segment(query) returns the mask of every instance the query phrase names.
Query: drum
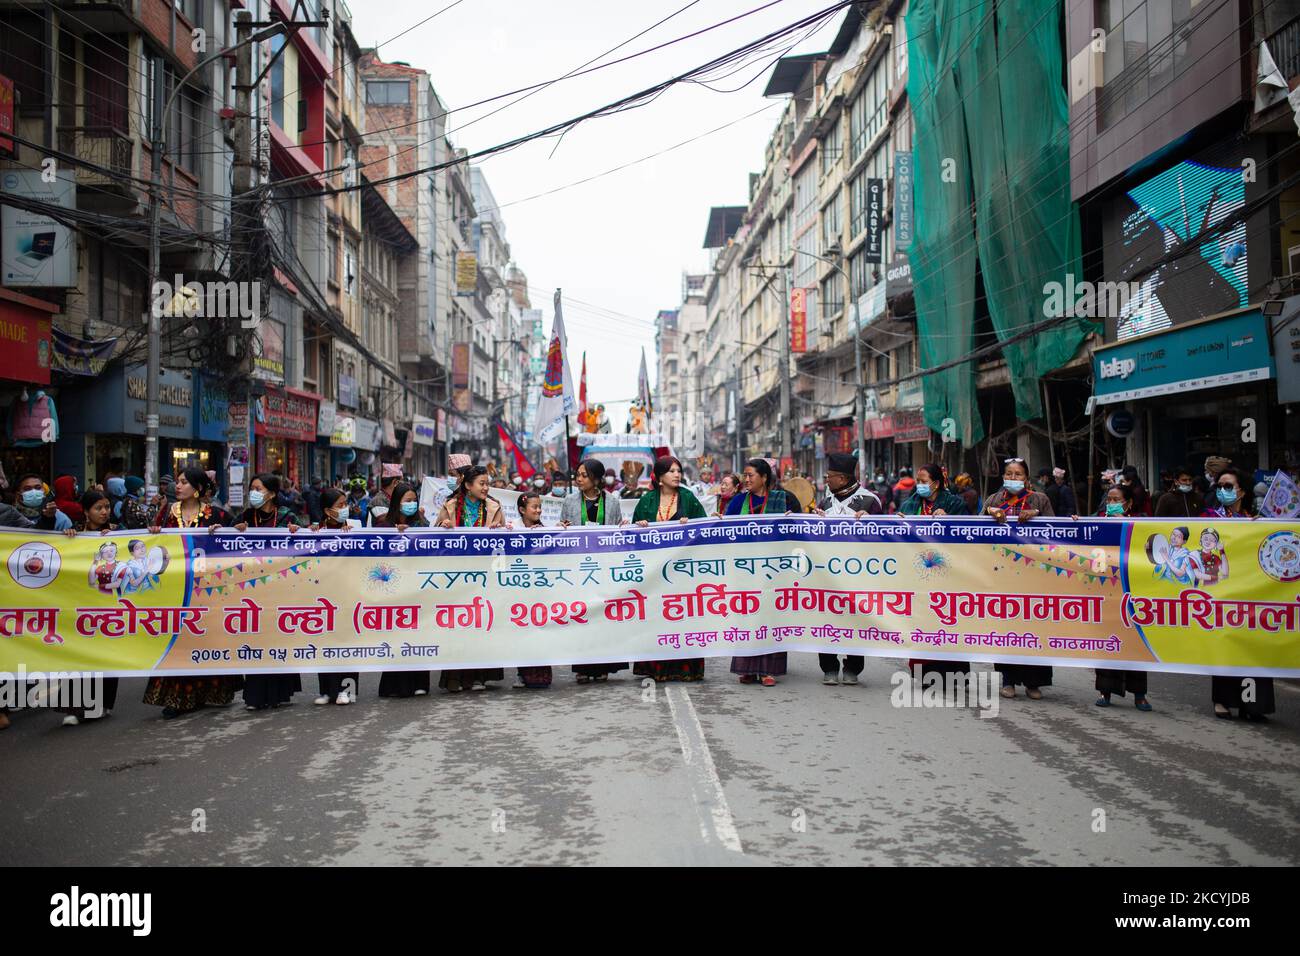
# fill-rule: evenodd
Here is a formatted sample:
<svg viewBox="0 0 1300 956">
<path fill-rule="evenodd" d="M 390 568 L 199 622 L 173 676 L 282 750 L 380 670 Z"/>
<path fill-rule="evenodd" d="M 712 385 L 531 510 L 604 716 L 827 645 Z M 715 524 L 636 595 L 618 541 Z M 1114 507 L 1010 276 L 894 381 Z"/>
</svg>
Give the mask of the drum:
<svg viewBox="0 0 1300 956">
<path fill-rule="evenodd" d="M 156 545 L 149 550 L 146 560 L 146 566 L 149 573 L 153 575 L 159 575 L 164 571 L 168 564 L 169 558 L 166 548 L 160 545 Z"/>
<path fill-rule="evenodd" d="M 807 513 L 815 500 L 815 488 L 809 480 L 803 477 L 794 477 L 784 482 L 783 487 L 788 494 L 798 501 L 799 505 L 798 512 Z"/>
<path fill-rule="evenodd" d="M 1147 540 L 1145 548 L 1146 554 L 1153 566 L 1160 566 L 1166 562 L 1169 551 L 1169 545 L 1167 539 L 1161 534 L 1150 535 Z"/>
</svg>

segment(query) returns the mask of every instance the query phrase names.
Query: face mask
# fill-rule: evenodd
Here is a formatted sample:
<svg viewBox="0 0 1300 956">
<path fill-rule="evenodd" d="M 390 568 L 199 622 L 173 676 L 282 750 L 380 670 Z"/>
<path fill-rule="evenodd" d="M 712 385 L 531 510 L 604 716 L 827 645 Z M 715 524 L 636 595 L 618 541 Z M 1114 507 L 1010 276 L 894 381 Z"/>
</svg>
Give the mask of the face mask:
<svg viewBox="0 0 1300 956">
<path fill-rule="evenodd" d="M 266 496 L 263 492 L 255 490 L 251 490 L 249 494 L 249 503 L 254 508 L 259 508 L 263 506 L 266 500 Z"/>
<path fill-rule="evenodd" d="M 22 497 L 23 505 L 29 508 L 37 508 L 43 506 L 45 499 L 45 493 L 40 489 L 34 489 L 23 492 Z"/>
<path fill-rule="evenodd" d="M 915 490 L 917 495 L 924 498 L 928 498 L 931 494 L 931 486 L 927 483 L 918 483 Z"/>
<path fill-rule="evenodd" d="M 1217 497 L 1220 502 L 1226 505 L 1233 503 L 1237 500 L 1237 492 L 1235 488 L 1220 487 L 1217 491 Z"/>
<path fill-rule="evenodd" d="M 350 509 L 345 506 L 336 510 L 332 513 L 336 521 L 343 522 L 350 516 Z"/>
<path fill-rule="evenodd" d="M 1004 488 L 1010 493 L 1014 495 L 1018 495 L 1025 489 L 1025 482 L 1018 480 L 1004 480 Z"/>
<path fill-rule="evenodd" d="M 1107 516 L 1119 516 L 1123 514 L 1123 503 L 1107 502 L 1106 505 L 1106 512 Z"/>
<path fill-rule="evenodd" d="M 418 509 L 418 502 L 404 502 L 401 506 L 401 511 L 403 515 L 409 517 L 415 515 Z"/>
<path fill-rule="evenodd" d="M 535 488 L 540 490 L 545 487 L 545 482 L 541 480 L 535 480 L 533 484 Z"/>
<path fill-rule="evenodd" d="M 1192 490 L 1192 485 L 1188 484 L 1179 484 L 1176 489 L 1181 493 L 1190 493 Z"/>
</svg>

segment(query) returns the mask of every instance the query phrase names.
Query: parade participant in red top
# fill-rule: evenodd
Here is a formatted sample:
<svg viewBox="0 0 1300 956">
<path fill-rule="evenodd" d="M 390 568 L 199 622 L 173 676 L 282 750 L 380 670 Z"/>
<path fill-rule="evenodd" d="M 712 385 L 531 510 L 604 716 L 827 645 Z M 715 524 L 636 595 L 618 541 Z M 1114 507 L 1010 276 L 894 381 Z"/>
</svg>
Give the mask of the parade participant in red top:
<svg viewBox="0 0 1300 956">
<path fill-rule="evenodd" d="M 323 706 L 332 702 L 337 705 L 349 705 L 359 692 L 360 677 L 358 672 L 320 672 L 318 676 L 318 694 L 313 704 Z M 349 530 L 350 504 L 346 495 L 340 488 L 326 488 L 319 491 L 319 505 L 323 520 L 319 525 L 314 525 L 312 529 L 333 532 Z M 425 679 L 427 688 L 428 676 L 426 672 Z"/>
<path fill-rule="evenodd" d="M 171 719 L 204 706 L 228 706 L 233 700 L 234 695 L 243 685 L 243 678 L 236 676 L 181 676 L 155 677 L 148 680 L 143 703 L 162 707 L 162 719 Z M 202 468 L 188 467 L 175 480 L 176 502 L 162 510 L 161 528 L 206 529 L 211 532 L 231 523 L 230 514 L 210 504 L 210 496 L 215 493 L 215 485 Z M 159 526 L 149 529 L 156 534 Z"/>
<path fill-rule="evenodd" d="M 499 503 L 490 496 L 490 479 L 485 467 L 471 465 L 460 469 L 460 480 L 455 490 L 439 511 L 437 525 L 444 528 L 499 528 L 505 525 L 504 514 Z M 445 670 L 441 672 L 439 686 L 451 693 L 457 693 L 464 689 L 479 691 L 487 690 L 487 681 L 504 680 L 504 668 L 473 669 Z"/>
<path fill-rule="evenodd" d="M 1004 460 L 1003 487 L 988 497 L 984 511 L 999 523 L 1005 523 L 1009 517 L 1014 517 L 1021 524 L 1039 516 L 1054 517 L 1051 501 L 1044 493 L 1028 490 L 1030 471 L 1025 458 L 1013 457 Z M 1040 688 L 1051 684 L 1053 674 L 1051 666 L 1011 664 L 996 664 L 995 668 L 1002 676 L 1001 696 L 1010 699 L 1016 696 L 1015 685 L 1024 684 L 1029 699 L 1038 700 L 1043 697 Z"/>
</svg>

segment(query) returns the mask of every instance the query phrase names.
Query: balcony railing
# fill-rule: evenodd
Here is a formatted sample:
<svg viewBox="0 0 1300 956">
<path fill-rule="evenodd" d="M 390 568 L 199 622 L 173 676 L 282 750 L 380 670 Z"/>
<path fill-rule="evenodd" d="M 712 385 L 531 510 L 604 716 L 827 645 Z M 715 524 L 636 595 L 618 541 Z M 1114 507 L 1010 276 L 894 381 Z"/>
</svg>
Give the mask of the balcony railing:
<svg viewBox="0 0 1300 956">
<path fill-rule="evenodd" d="M 60 151 L 71 154 L 99 168 L 82 170 L 82 178 L 91 181 L 117 182 L 129 188 L 129 179 L 133 173 L 133 141 L 127 133 L 112 127 L 62 127 L 57 130 Z"/>
</svg>

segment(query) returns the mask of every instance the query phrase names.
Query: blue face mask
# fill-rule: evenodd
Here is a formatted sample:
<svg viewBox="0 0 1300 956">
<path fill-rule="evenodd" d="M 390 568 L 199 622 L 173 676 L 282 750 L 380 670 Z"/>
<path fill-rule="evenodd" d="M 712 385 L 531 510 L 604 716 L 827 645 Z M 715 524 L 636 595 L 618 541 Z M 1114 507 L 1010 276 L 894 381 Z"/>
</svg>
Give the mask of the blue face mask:
<svg viewBox="0 0 1300 956">
<path fill-rule="evenodd" d="M 1019 495 L 1025 489 L 1025 482 L 1018 480 L 1004 480 L 1004 488 L 1010 493 L 1014 495 Z"/>
<path fill-rule="evenodd" d="M 262 491 L 254 490 L 249 491 L 249 503 L 254 508 L 259 508 L 263 506 L 266 500 L 265 494 Z"/>
<path fill-rule="evenodd" d="M 404 516 L 410 517 L 415 515 L 418 510 L 418 502 L 405 502 L 401 504 L 401 511 Z"/>
<path fill-rule="evenodd" d="M 45 496 L 44 491 L 38 488 L 23 492 L 22 497 L 23 506 L 30 508 L 39 508 L 45 503 Z"/>
<path fill-rule="evenodd" d="M 1218 500 L 1225 505 L 1231 504 L 1237 500 L 1237 493 L 1236 489 L 1232 488 L 1219 487 L 1216 492 Z"/>
<path fill-rule="evenodd" d="M 1123 513 L 1123 503 L 1107 502 L 1106 505 L 1106 512 L 1107 516 L 1121 516 Z"/>
<path fill-rule="evenodd" d="M 926 483 L 918 483 L 915 488 L 916 494 L 921 497 L 927 498 L 931 495 L 932 489 L 930 484 Z"/>
</svg>

